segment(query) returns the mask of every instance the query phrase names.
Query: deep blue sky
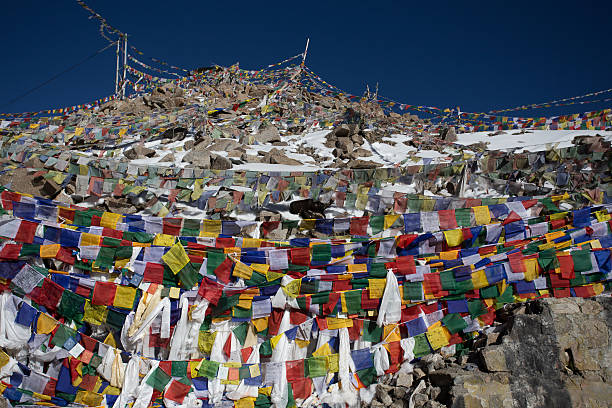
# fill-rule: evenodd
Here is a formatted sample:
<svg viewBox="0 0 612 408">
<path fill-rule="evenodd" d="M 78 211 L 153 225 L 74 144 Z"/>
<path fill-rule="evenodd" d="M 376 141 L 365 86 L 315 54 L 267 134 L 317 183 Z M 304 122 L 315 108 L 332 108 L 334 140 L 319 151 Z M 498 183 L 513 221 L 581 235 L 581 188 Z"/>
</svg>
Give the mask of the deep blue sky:
<svg viewBox="0 0 612 408">
<path fill-rule="evenodd" d="M 439 106 L 460 106 L 465 111 L 487 111 L 491 109 L 545 101 L 612 87 L 612 54 L 610 50 L 612 5 L 611 1 L 435 1 L 312 1 L 306 2 L 278 1 L 163 1 L 87 0 L 88 4 L 119 29 L 128 33 L 133 44 L 148 55 L 188 68 L 216 64 L 227 65 L 239 61 L 242 68 L 256 69 L 303 51 L 307 36 L 311 39 L 307 65 L 329 82 L 352 93 L 361 94 L 367 82 L 372 88 L 378 81 L 381 94 L 404 103 Z M 98 24 L 74 1 L 20 1 L 3 3 L 0 19 L 2 34 L 3 62 L 0 66 L 0 112 L 30 111 L 83 103 L 111 94 L 114 89 L 115 61 L 114 50 L 110 50 L 17 102 L 5 107 L 8 101 L 106 45 L 98 33 Z M 601 108 L 600 103 L 554 111 L 561 113 Z"/>
</svg>

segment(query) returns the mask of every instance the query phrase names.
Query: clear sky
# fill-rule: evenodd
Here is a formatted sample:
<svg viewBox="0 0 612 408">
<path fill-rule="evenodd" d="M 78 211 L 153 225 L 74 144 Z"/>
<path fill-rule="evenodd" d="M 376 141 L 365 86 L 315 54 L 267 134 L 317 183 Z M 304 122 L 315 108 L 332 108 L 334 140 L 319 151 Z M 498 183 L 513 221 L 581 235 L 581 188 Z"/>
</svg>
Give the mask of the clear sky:
<svg viewBox="0 0 612 408">
<path fill-rule="evenodd" d="M 257 69 L 303 51 L 307 36 L 311 40 L 307 65 L 327 81 L 349 92 L 361 94 L 369 83 L 371 88 L 378 82 L 381 94 L 404 103 L 445 107 L 460 106 L 463 111 L 478 112 L 572 96 L 612 87 L 612 24 L 612 1 L 417 1 L 188 1 L 163 1 L 87 0 L 88 4 L 117 28 L 129 34 L 131 42 L 146 54 L 186 68 L 194 68 L 211 64 L 229 65 L 239 60 L 241 68 Z M 112 94 L 114 90 L 115 64 L 114 50 L 109 50 L 29 95 L 11 104 L 7 102 L 103 47 L 107 42 L 99 35 L 97 22 L 73 0 L 49 1 L 22 1 L 4 2 L 0 14 L 3 56 L 0 66 L 0 112 L 30 111 L 83 103 Z M 532 114 L 580 112 L 612 105 L 608 103 L 566 107 Z"/>
</svg>

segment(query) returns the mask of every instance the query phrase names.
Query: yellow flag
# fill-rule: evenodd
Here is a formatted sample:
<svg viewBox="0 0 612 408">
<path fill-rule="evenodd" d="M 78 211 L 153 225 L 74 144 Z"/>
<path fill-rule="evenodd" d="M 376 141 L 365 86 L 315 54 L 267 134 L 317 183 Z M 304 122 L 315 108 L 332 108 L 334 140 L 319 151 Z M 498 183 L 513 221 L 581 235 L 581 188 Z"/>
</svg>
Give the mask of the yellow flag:
<svg viewBox="0 0 612 408">
<path fill-rule="evenodd" d="M 391 228 L 391 227 L 397 220 L 400 216 L 401 215 L 385 215 L 384 218 L 384 228 L 385 230 Z"/>
<path fill-rule="evenodd" d="M 220 220 L 203 220 L 202 227 L 202 231 L 201 236 L 213 237 L 217 237 L 221 232 L 222 225 Z"/>
<path fill-rule="evenodd" d="M 162 260 L 168 265 L 174 274 L 176 274 L 182 270 L 190 261 L 190 260 L 184 248 L 178 241 L 167 253 L 162 256 Z"/>
<path fill-rule="evenodd" d="M 491 219 L 490 212 L 488 206 L 477 206 L 472 208 L 473 212 L 474 210 L 475 220 L 477 225 L 482 225 L 489 224 L 491 223 Z"/>
<path fill-rule="evenodd" d="M 272 348 L 275 349 L 278 343 L 284 335 L 284 333 L 281 333 L 271 338 L 270 341 Z"/>
<path fill-rule="evenodd" d="M 431 326 L 426 333 L 427 338 L 431 346 L 435 350 L 439 349 L 445 346 L 449 343 L 450 336 L 451 338 L 449 331 L 445 327 L 441 326 L 435 327 Z"/>
<path fill-rule="evenodd" d="M 342 328 L 346 327 L 349 328 L 353 326 L 353 321 L 352 319 L 348 319 L 331 317 L 326 318 L 328 329 L 333 330 Z"/>
<path fill-rule="evenodd" d="M 116 348 L 116 342 L 114 337 L 111 332 L 106 337 L 103 342 L 104 343 L 111 346 L 111 347 Z"/>
<path fill-rule="evenodd" d="M 268 325 L 268 317 L 261 317 L 263 318 L 253 319 L 252 321 L 253 325 L 257 331 L 258 332 L 260 332 L 266 329 Z"/>
<path fill-rule="evenodd" d="M 524 264 L 525 268 L 525 273 L 524 273 L 526 282 L 527 281 L 532 281 L 537 278 L 539 274 L 538 271 L 539 267 L 537 259 L 523 259 Z"/>
<path fill-rule="evenodd" d="M 463 241 L 463 234 L 462 230 L 458 229 L 453 229 L 455 230 L 450 230 L 444 231 L 444 235 L 447 243 L 449 247 L 455 247 L 460 245 Z"/>
<path fill-rule="evenodd" d="M 351 273 L 367 272 L 367 264 L 363 263 L 364 264 L 349 264 L 348 267 L 348 272 Z"/>
<path fill-rule="evenodd" d="M 486 275 L 484 270 L 480 270 L 473 273 L 472 274 L 472 281 L 474 288 L 474 289 L 478 289 L 489 286 L 489 282 L 487 280 Z"/>
<path fill-rule="evenodd" d="M 211 352 L 212 348 L 217 332 L 210 332 L 200 331 L 198 338 L 198 349 L 202 352 L 208 354 Z"/>
<path fill-rule="evenodd" d="M 254 402 L 256 398 L 250 397 L 247 397 L 234 401 L 234 404 L 235 408 L 254 408 Z"/>
<path fill-rule="evenodd" d="M 254 263 L 249 266 L 252 268 L 252 269 L 263 274 L 265 274 L 267 273 L 269 269 L 269 265 L 267 264 L 260 264 Z"/>
<path fill-rule="evenodd" d="M 257 377 L 261 374 L 259 364 L 254 364 L 249 366 L 249 370 L 251 375 L 251 377 Z"/>
<path fill-rule="evenodd" d="M 383 338 L 386 343 L 396 342 L 401 340 L 401 334 L 399 329 L 398 324 L 391 324 L 383 326 Z"/>
<path fill-rule="evenodd" d="M 383 279 L 368 279 L 368 283 L 369 295 L 371 299 L 377 299 L 382 297 L 383 295 L 386 284 L 386 279 L 382 278 Z"/>
<path fill-rule="evenodd" d="M 440 252 L 440 259 L 443 260 L 452 260 L 457 259 L 459 251 L 457 250 L 453 250 L 451 251 L 446 251 Z"/>
<path fill-rule="evenodd" d="M 0 350 L 0 367 L 2 367 L 6 365 L 10 360 L 10 357 L 4 351 Z"/>
<path fill-rule="evenodd" d="M 81 235 L 81 239 L 80 244 L 82 246 L 100 246 L 101 236 L 93 234 L 83 232 Z"/>
<path fill-rule="evenodd" d="M 239 261 L 238 262 L 237 261 L 233 270 L 233 275 L 239 278 L 241 278 L 247 280 L 251 278 L 253 271 L 250 267 L 243 263 Z"/>
<path fill-rule="evenodd" d="M 612 218 L 610 214 L 607 213 L 603 210 L 599 211 L 596 211 L 595 213 L 596 217 L 599 222 L 604 222 L 609 220 Z"/>
<path fill-rule="evenodd" d="M 260 247 L 261 241 L 262 240 L 250 238 L 243 238 L 243 248 L 256 248 Z"/>
<path fill-rule="evenodd" d="M 95 393 L 95 392 L 79 390 L 77 394 L 76 398 L 74 402 L 79 404 L 83 404 L 92 407 L 101 405 L 104 398 L 102 394 Z"/>
<path fill-rule="evenodd" d="M 40 313 L 37 322 L 37 332 L 41 334 L 48 334 L 52 332 L 58 324 L 56 320 L 49 316 L 43 313 Z"/>
<path fill-rule="evenodd" d="M 132 309 L 134 301 L 136 294 L 136 288 L 121 285 L 117 285 L 116 291 L 115 298 L 113 302 L 113 306 L 126 309 Z"/>
<path fill-rule="evenodd" d="M 100 226 L 115 229 L 117 225 L 121 220 L 122 219 L 122 215 L 109 212 L 104 212 L 101 218 L 100 222 Z"/>
<path fill-rule="evenodd" d="M 327 367 L 329 372 L 338 372 L 339 370 L 339 354 L 332 354 L 327 356 Z"/>
<path fill-rule="evenodd" d="M 253 296 L 255 295 L 249 294 L 241 294 L 239 298 L 239 301 L 237 305 L 239 307 L 246 310 L 250 310 L 252 308 L 252 304 Z"/>
<path fill-rule="evenodd" d="M 292 298 L 294 298 L 298 296 L 300 291 L 301 283 L 301 279 L 295 279 L 291 281 L 287 284 L 288 285 L 282 287 L 282 288 L 286 295 Z"/>
<path fill-rule="evenodd" d="M 106 320 L 107 310 L 106 306 L 102 305 L 93 305 L 89 299 L 86 299 L 84 310 L 84 314 L 83 321 L 91 324 L 98 325 L 103 324 Z"/>
<path fill-rule="evenodd" d="M 43 258 L 52 258 L 56 256 L 60 248 L 60 244 L 51 244 L 49 245 L 41 245 L 40 248 L 40 257 Z"/>
<path fill-rule="evenodd" d="M 329 345 L 330 344 L 326 342 L 320 347 L 312 353 L 312 356 L 316 357 L 330 355 L 332 354 L 331 349 Z"/>
<path fill-rule="evenodd" d="M 176 239 L 176 237 L 171 235 L 163 234 L 156 234 L 156 235 L 153 241 L 153 245 L 160 246 L 164 246 L 169 247 L 173 245 Z"/>
</svg>

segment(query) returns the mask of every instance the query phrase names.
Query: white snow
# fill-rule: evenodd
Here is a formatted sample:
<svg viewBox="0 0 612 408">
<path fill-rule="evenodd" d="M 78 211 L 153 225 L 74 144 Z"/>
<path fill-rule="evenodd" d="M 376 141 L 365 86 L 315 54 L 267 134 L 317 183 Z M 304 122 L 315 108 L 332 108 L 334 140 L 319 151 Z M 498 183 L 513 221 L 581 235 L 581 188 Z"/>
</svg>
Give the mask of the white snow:
<svg viewBox="0 0 612 408">
<path fill-rule="evenodd" d="M 488 136 L 490 131 L 459 134 L 457 143 L 466 146 L 480 142 L 489 142 L 488 150 L 501 150 L 518 148 L 517 152 L 530 151 L 541 151 L 546 150 L 547 145 L 553 145 L 558 143 L 557 148 L 569 147 L 573 145 L 571 141 L 574 137 L 582 135 L 602 135 L 608 140 L 612 140 L 612 131 L 590 130 L 531 130 L 521 134 L 519 130 L 507 130 L 504 134 L 493 136 Z"/>
</svg>

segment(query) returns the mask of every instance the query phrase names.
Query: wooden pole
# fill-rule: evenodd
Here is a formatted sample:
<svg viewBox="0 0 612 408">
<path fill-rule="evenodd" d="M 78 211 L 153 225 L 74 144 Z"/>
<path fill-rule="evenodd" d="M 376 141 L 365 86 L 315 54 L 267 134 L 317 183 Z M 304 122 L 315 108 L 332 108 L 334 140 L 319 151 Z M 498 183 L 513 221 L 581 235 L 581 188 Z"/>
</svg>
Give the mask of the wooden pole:
<svg viewBox="0 0 612 408">
<path fill-rule="evenodd" d="M 120 41 L 118 38 L 117 42 L 116 55 L 116 71 L 115 90 L 115 97 L 118 93 L 119 77 L 120 66 L 119 65 L 119 55 L 120 45 Z"/>
<path fill-rule="evenodd" d="M 304 66 L 307 55 L 309 44 L 309 38 L 307 38 L 307 41 L 304 53 L 303 54 L 302 66 Z"/>
<path fill-rule="evenodd" d="M 126 83 L 126 79 L 127 59 L 127 34 L 125 34 L 124 37 L 124 56 L 123 63 L 124 61 L 123 72 L 123 79 L 122 92 L 121 99 L 125 98 Z"/>
</svg>

